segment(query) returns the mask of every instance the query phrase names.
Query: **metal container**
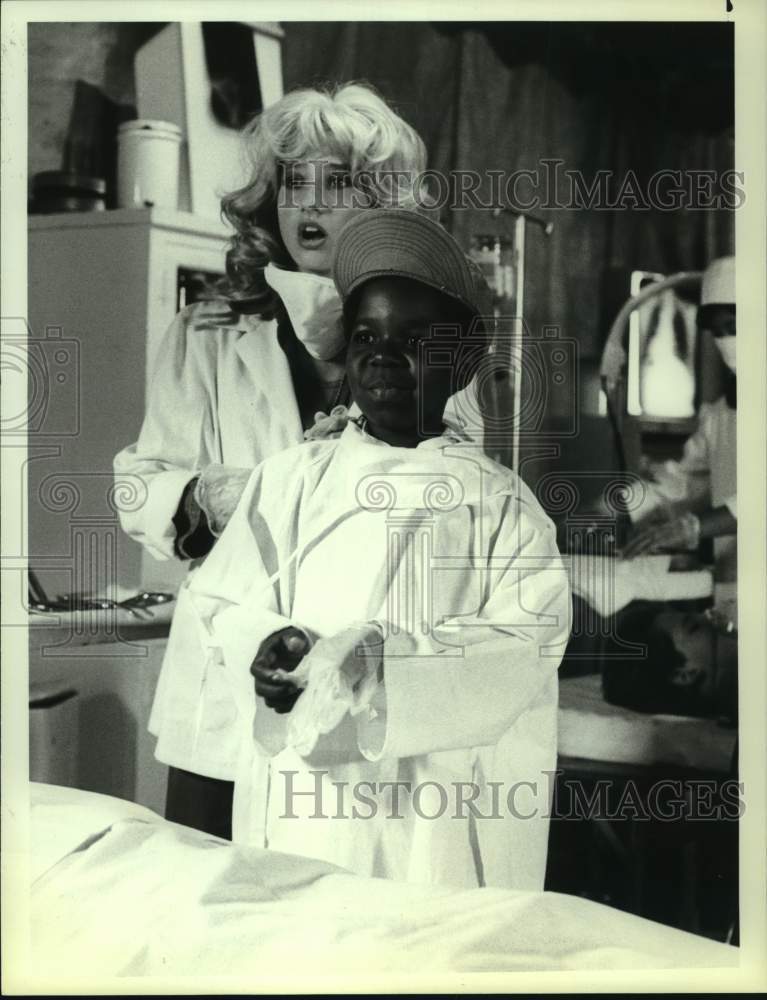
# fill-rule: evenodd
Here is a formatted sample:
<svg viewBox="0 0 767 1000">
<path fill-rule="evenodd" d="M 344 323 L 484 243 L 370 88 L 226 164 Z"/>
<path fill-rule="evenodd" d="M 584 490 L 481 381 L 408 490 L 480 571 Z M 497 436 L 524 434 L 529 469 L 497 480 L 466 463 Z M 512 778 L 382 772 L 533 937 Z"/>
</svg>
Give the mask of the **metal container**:
<svg viewBox="0 0 767 1000">
<path fill-rule="evenodd" d="M 32 200 L 30 211 L 34 214 L 50 214 L 68 212 L 103 211 L 105 207 L 106 181 L 102 178 L 89 176 L 65 171 L 45 171 L 35 175 L 32 182 Z"/>
</svg>

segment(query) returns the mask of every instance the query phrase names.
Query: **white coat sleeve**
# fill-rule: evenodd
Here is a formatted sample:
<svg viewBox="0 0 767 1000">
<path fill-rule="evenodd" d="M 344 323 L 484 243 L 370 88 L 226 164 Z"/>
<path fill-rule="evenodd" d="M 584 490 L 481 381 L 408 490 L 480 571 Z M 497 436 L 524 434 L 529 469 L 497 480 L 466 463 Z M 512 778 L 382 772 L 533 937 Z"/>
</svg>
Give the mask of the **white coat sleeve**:
<svg viewBox="0 0 767 1000">
<path fill-rule="evenodd" d="M 114 460 L 116 496 L 135 497 L 135 502 L 121 504 L 120 518 L 123 529 L 158 559 L 174 558 L 175 530 L 172 521 L 185 487 L 201 468 L 220 459 L 216 452 L 215 329 L 194 329 L 199 307 L 191 306 L 179 313 L 169 328 L 158 350 L 155 368 L 148 391 L 145 418 L 137 441 L 117 454 Z"/>
<path fill-rule="evenodd" d="M 643 481 L 645 492 L 643 501 L 637 510 L 631 512 L 632 521 L 640 521 L 654 510 L 666 503 L 696 504 L 708 492 L 711 456 L 710 444 L 712 412 L 711 404 L 702 404 L 699 413 L 699 424 L 697 430 L 686 441 L 681 459 L 677 461 L 667 461 L 654 467 L 652 480 Z"/>
<path fill-rule="evenodd" d="M 559 667 L 571 626 L 570 590 L 567 575 L 556 547 L 554 527 L 539 510 L 530 514 L 524 501 L 515 500 L 519 511 L 503 520 L 491 567 L 490 596 L 479 614 L 446 621 L 427 639 L 404 634 L 384 636 L 384 679 L 370 705 L 374 711 L 358 716 L 359 749 L 370 761 L 494 744 L 533 702 Z M 454 646 L 438 652 L 442 643 Z"/>
<path fill-rule="evenodd" d="M 448 427 L 453 427 L 463 434 L 470 440 L 482 447 L 485 430 L 478 392 L 477 379 L 473 378 L 467 386 L 450 397 L 447 402 L 444 413 L 444 421 Z"/>
<path fill-rule="evenodd" d="M 262 641 L 274 632 L 291 625 L 301 628 L 284 614 L 280 574 L 286 567 L 285 521 L 282 508 L 292 510 L 297 504 L 296 487 L 286 483 L 279 494 L 268 481 L 270 477 L 263 464 L 252 473 L 241 499 L 226 527 L 202 565 L 190 580 L 189 591 L 197 614 L 202 642 L 208 654 L 223 663 L 230 681 L 240 715 L 248 719 L 256 708 L 256 697 L 250 667 Z M 311 633 L 302 629 L 312 641 Z"/>
</svg>

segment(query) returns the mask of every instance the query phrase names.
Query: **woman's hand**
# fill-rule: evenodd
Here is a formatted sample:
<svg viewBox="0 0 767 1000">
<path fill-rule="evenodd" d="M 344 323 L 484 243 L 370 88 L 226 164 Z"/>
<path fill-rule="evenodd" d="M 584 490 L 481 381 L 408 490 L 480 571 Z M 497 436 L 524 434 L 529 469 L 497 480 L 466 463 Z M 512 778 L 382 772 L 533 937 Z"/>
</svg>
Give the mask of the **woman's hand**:
<svg viewBox="0 0 767 1000">
<path fill-rule="evenodd" d="M 280 630 L 267 637 L 261 644 L 251 666 L 250 671 L 254 678 L 256 694 L 264 700 L 265 704 L 279 714 L 289 713 L 303 690 L 283 675 L 295 670 L 310 648 L 310 639 L 300 630 L 291 626 Z"/>
<path fill-rule="evenodd" d="M 248 469 L 216 464 L 211 464 L 204 469 L 199 477 L 195 492 L 195 499 L 199 506 L 205 513 L 210 530 L 216 537 L 221 534 L 232 515 L 250 477 L 252 470 Z"/>
<path fill-rule="evenodd" d="M 315 415 L 315 424 L 304 432 L 304 440 L 321 440 L 327 438 L 337 437 L 342 432 L 350 418 L 348 409 L 344 406 L 340 405 L 333 408 L 328 416 L 319 410 Z"/>
<path fill-rule="evenodd" d="M 629 559 L 643 554 L 678 549 L 695 550 L 700 542 L 700 523 L 697 517 L 689 511 L 680 514 L 676 512 L 671 513 L 665 512 L 652 515 L 636 526 L 623 550 L 623 557 Z"/>
</svg>

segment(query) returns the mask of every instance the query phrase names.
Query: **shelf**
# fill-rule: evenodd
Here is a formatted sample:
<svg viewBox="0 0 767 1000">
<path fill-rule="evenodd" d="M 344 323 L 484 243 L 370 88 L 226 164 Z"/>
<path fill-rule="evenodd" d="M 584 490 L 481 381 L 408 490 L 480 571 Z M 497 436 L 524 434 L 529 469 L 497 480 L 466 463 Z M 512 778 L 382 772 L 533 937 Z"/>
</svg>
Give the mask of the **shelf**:
<svg viewBox="0 0 767 1000">
<path fill-rule="evenodd" d="M 29 216 L 29 229 L 33 232 L 74 229 L 91 229 L 103 227 L 145 227 L 149 225 L 157 228 L 226 239 L 232 234 L 231 228 L 219 219 L 176 210 L 158 207 L 82 212 L 70 212 Z"/>
<path fill-rule="evenodd" d="M 689 436 L 697 429 L 698 421 L 696 416 L 687 418 L 660 418 L 640 417 L 635 419 L 643 435 L 670 435 Z"/>
<path fill-rule="evenodd" d="M 152 618 L 138 618 L 122 608 L 68 612 L 30 613 L 28 617 L 28 632 L 30 651 L 49 657 L 54 656 L 57 649 L 87 646 L 102 646 L 110 644 L 128 644 L 144 640 L 165 638 L 169 635 L 170 623 L 177 603 L 173 601 L 149 608 Z"/>
</svg>

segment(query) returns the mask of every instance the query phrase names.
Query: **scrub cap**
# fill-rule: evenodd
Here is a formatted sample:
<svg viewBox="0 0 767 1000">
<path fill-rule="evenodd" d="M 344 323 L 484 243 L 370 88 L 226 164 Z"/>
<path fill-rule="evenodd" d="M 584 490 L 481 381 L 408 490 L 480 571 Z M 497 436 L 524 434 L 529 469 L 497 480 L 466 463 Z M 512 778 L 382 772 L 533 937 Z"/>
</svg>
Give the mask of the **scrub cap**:
<svg viewBox="0 0 767 1000">
<path fill-rule="evenodd" d="M 488 286 L 477 265 L 468 258 L 454 239 L 441 225 L 418 211 L 398 209 L 369 209 L 354 217 L 339 234 L 333 268 L 333 278 L 344 303 L 355 289 L 373 278 L 398 276 L 421 282 L 459 301 L 474 314 L 483 317 L 492 317 L 492 297 Z"/>
<path fill-rule="evenodd" d="M 735 303 L 735 256 L 728 256 L 714 260 L 704 272 L 702 280 L 700 305 L 729 305 Z"/>
</svg>

